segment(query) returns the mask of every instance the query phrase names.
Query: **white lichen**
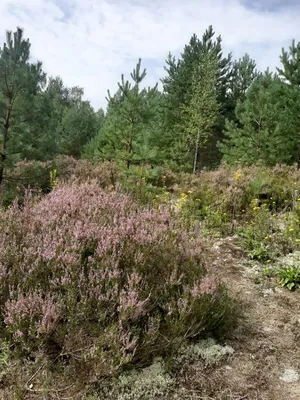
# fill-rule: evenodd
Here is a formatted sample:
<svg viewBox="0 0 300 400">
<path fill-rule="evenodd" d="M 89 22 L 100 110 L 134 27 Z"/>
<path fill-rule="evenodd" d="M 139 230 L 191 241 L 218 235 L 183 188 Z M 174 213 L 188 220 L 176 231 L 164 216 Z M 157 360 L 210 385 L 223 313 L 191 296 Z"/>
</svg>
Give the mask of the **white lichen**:
<svg viewBox="0 0 300 400">
<path fill-rule="evenodd" d="M 178 362 L 182 363 L 191 362 L 202 360 L 206 365 L 212 364 L 216 364 L 234 353 L 234 349 L 230 346 L 224 346 L 217 344 L 215 340 L 211 339 L 206 339 L 208 340 L 203 340 L 195 344 L 191 345 L 185 345 L 180 348 L 178 353 L 177 360 L 177 364 Z"/>
<path fill-rule="evenodd" d="M 121 375 L 119 379 L 119 386 L 118 390 L 119 394 L 117 398 L 119 400 L 131 400 L 154 399 L 164 398 L 166 393 L 173 383 L 172 377 L 164 372 L 163 361 L 159 358 L 154 360 L 152 365 L 140 371 L 132 371 L 126 374 Z"/>
</svg>

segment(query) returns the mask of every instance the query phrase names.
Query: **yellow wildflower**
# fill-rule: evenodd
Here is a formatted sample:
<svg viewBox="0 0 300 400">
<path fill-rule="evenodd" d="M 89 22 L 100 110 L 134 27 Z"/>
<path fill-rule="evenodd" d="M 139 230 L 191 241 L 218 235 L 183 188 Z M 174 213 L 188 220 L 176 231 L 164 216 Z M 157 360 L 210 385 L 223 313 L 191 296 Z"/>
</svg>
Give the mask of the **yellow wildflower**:
<svg viewBox="0 0 300 400">
<path fill-rule="evenodd" d="M 240 179 L 241 175 L 241 173 L 240 172 L 236 172 L 235 175 L 235 180 L 238 181 Z"/>
</svg>

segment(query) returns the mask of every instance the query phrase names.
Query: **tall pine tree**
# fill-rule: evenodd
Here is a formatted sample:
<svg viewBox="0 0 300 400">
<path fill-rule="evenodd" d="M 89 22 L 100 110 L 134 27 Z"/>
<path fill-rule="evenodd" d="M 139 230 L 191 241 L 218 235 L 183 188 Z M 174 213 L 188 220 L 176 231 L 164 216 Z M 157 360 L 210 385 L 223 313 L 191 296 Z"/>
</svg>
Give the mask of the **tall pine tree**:
<svg viewBox="0 0 300 400">
<path fill-rule="evenodd" d="M 6 42 L 0 50 L 0 122 L 1 132 L 0 141 L 1 145 L 0 154 L 0 185 L 3 180 L 5 163 L 10 155 L 16 152 L 16 145 L 20 148 L 20 144 L 23 136 L 31 131 L 26 129 L 24 124 L 28 125 L 34 114 L 34 100 L 35 96 L 41 89 L 46 81 L 46 76 L 42 69 L 42 65 L 40 62 L 34 63 L 30 63 L 30 44 L 29 39 L 23 39 L 23 30 L 19 28 L 13 33 L 8 31 L 6 35 Z"/>
<path fill-rule="evenodd" d="M 113 97 L 108 90 L 108 108 L 105 122 L 103 127 L 95 139 L 90 142 L 85 148 L 84 157 L 95 157 L 99 159 L 114 159 L 125 164 L 128 168 L 134 162 L 140 162 L 144 161 L 142 155 L 150 152 L 150 149 L 146 151 L 149 142 L 147 126 L 153 116 L 153 104 L 157 95 L 157 85 L 152 88 L 141 88 L 141 84 L 146 76 L 146 69 L 141 70 L 141 60 L 140 58 L 136 66 L 131 74 L 132 84 L 121 75 L 121 82 L 118 83 L 118 90 Z"/>
<path fill-rule="evenodd" d="M 203 61 L 206 60 L 207 55 L 212 55 L 216 58 L 217 66 L 217 71 L 215 83 L 217 100 L 219 104 L 219 109 L 220 115 L 213 134 L 210 139 L 211 143 L 207 145 L 211 149 L 215 149 L 216 141 L 221 138 L 225 119 L 228 111 L 228 101 L 227 96 L 228 88 L 231 72 L 231 54 L 224 58 L 222 50 L 222 40 L 220 36 L 215 39 L 215 33 L 210 25 L 203 35 L 201 40 L 194 34 L 191 38 L 189 43 L 184 48 L 183 52 L 178 60 L 169 53 L 165 69 L 167 73 L 166 77 L 162 79 L 164 94 L 164 110 L 163 114 L 164 126 L 164 130 L 163 134 L 169 139 L 169 158 L 171 158 L 180 164 L 183 154 L 178 153 L 184 148 L 177 143 L 184 143 L 183 132 L 178 127 L 184 126 L 187 115 L 183 110 L 189 106 L 192 97 L 193 87 L 194 72 Z M 205 162 L 209 164 L 214 164 L 218 158 L 218 151 L 209 151 L 210 159 Z"/>
</svg>

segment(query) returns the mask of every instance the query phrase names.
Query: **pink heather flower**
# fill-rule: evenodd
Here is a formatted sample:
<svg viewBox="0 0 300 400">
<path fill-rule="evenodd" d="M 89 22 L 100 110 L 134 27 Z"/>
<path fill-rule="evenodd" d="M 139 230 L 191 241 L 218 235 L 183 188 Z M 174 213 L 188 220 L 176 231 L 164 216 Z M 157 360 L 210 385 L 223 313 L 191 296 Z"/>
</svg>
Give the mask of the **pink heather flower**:
<svg viewBox="0 0 300 400">
<path fill-rule="evenodd" d="M 213 294 L 217 288 L 215 281 L 210 277 L 204 277 L 201 281 L 199 287 L 201 293 L 204 294 Z"/>
<path fill-rule="evenodd" d="M 34 293 L 30 294 L 26 297 L 22 295 L 18 297 L 18 299 L 14 301 L 8 301 L 5 306 L 6 314 L 4 321 L 6 325 L 17 325 L 21 322 L 27 319 L 37 319 L 37 333 L 48 333 L 54 328 L 60 316 L 57 306 L 49 295 L 44 299 L 38 292 Z M 16 330 L 17 337 L 20 337 L 18 333 L 20 331 Z"/>
<path fill-rule="evenodd" d="M 154 339 L 149 333 L 150 325 L 154 332 L 159 332 L 160 326 L 158 307 L 162 305 L 167 312 L 177 315 L 190 312 L 191 297 L 213 292 L 216 286 L 207 277 L 196 285 L 190 284 L 199 278 L 199 270 L 203 264 L 203 245 L 201 235 L 194 239 L 172 219 L 168 211 L 144 210 L 119 188 L 115 190 L 105 190 L 100 187 L 99 182 L 86 179 L 85 183 L 71 182 L 59 186 L 48 195 L 38 198 L 28 193 L 21 210 L 17 203 L 7 210 L 0 209 L 0 292 L 10 294 L 4 299 L 3 312 L 7 330 L 18 336 L 24 332 L 24 336 L 34 341 L 39 334 L 53 333 L 61 323 L 63 328 L 70 329 L 66 338 L 61 337 L 63 344 L 77 332 L 74 326 L 89 326 L 88 318 L 101 321 L 107 325 L 107 332 L 103 332 L 100 322 L 98 334 L 106 336 L 117 321 L 123 324 L 119 331 L 111 333 L 112 339 L 117 340 L 122 351 L 133 351 L 146 338 Z M 69 168 L 72 172 L 84 169 L 97 179 L 96 175 L 86 163 L 78 165 L 70 159 Z"/>
<path fill-rule="evenodd" d="M 193 289 L 191 291 L 191 296 L 194 297 L 198 297 L 200 293 L 199 287 L 195 285 Z"/>
<path fill-rule="evenodd" d="M 67 277 L 62 277 L 61 280 L 61 285 L 63 286 L 71 284 L 71 279 Z"/>
<path fill-rule="evenodd" d="M 126 310 L 129 308 L 136 307 L 138 304 L 139 303 L 138 298 L 138 293 L 134 291 L 126 292 L 125 290 L 121 293 L 120 298 L 120 310 Z"/>
<path fill-rule="evenodd" d="M 135 272 L 131 274 L 128 280 L 128 283 L 130 287 L 135 286 L 133 285 L 137 285 L 142 281 L 142 277 L 138 274 Z"/>
<path fill-rule="evenodd" d="M 24 335 L 22 331 L 18 330 L 17 330 L 15 334 L 16 334 L 16 336 L 20 338 L 24 336 L 22 335 Z"/>
<path fill-rule="evenodd" d="M 129 331 L 123 331 L 122 326 L 119 338 L 124 354 L 129 351 L 134 353 L 136 349 L 137 337 L 132 336 L 131 332 Z"/>
</svg>

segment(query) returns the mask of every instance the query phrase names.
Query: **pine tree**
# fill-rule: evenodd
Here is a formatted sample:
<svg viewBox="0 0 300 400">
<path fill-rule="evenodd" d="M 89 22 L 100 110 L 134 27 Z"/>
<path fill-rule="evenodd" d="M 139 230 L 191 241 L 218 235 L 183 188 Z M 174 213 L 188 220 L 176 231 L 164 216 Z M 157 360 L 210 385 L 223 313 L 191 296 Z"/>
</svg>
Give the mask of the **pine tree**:
<svg viewBox="0 0 300 400">
<path fill-rule="evenodd" d="M 255 79 L 260 75 L 257 70 L 255 61 L 250 58 L 248 54 L 245 54 L 242 58 L 238 60 L 233 62 L 231 77 L 229 87 L 228 103 L 229 105 L 228 110 L 227 119 L 235 120 L 235 115 L 234 111 L 238 101 L 244 102 L 246 93 Z"/>
<path fill-rule="evenodd" d="M 108 108 L 105 123 L 102 129 L 97 136 L 85 149 L 85 157 L 92 152 L 97 157 L 101 159 L 115 159 L 125 163 L 128 169 L 134 161 L 141 162 L 141 149 L 146 147 L 148 142 L 147 131 L 147 126 L 153 116 L 153 109 L 152 105 L 155 100 L 157 92 L 157 85 L 153 88 L 145 88 L 141 89 L 141 85 L 146 75 L 146 70 L 141 70 L 141 60 L 140 58 L 136 66 L 131 75 L 132 83 L 124 79 L 124 75 L 121 76 L 121 82 L 118 83 L 118 90 L 113 97 L 108 90 Z M 94 151 L 91 149 L 96 145 Z M 143 150 L 143 154 L 147 153 Z"/>
<path fill-rule="evenodd" d="M 40 90 L 46 82 L 46 76 L 42 70 L 42 64 L 39 62 L 33 64 L 29 62 L 30 54 L 30 44 L 29 39 L 23 39 L 23 30 L 18 28 L 16 32 L 7 32 L 6 37 L 6 42 L 0 50 L 0 114 L 1 136 L 0 165 L 0 185 L 2 181 L 4 173 L 4 164 L 8 155 L 8 143 L 13 140 L 15 144 L 19 141 L 23 134 L 28 131 L 24 128 L 24 123 L 28 122 L 33 116 L 33 105 L 34 97 Z M 11 148 L 10 153 L 15 152 L 15 149 Z"/>
<path fill-rule="evenodd" d="M 237 163 L 250 164 L 261 162 L 267 165 L 274 165 L 278 163 L 292 163 L 294 160 L 295 138 L 295 120 L 288 87 L 279 80 L 278 76 L 273 75 L 268 71 L 255 80 L 252 85 L 246 93 L 246 97 L 244 103 L 239 101 L 236 108 L 237 123 L 234 121 L 227 121 L 225 135 L 225 139 L 220 146 L 225 161 L 231 164 Z"/>
<path fill-rule="evenodd" d="M 286 107 L 293 112 L 293 118 L 295 127 L 294 130 L 294 137 L 295 143 L 294 147 L 293 156 L 294 161 L 300 164 L 300 89 L 300 41 L 296 44 L 294 39 L 288 51 L 285 51 L 283 48 L 280 58 L 282 64 L 282 68 L 277 68 L 278 73 L 281 78 L 286 84 L 286 91 L 287 93 L 286 100 L 288 103 Z"/>
<path fill-rule="evenodd" d="M 182 136 L 183 132 L 178 127 L 184 126 L 186 115 L 183 111 L 190 103 L 192 95 L 193 78 L 194 72 L 198 65 L 202 63 L 208 55 L 215 55 L 217 62 L 217 77 L 215 81 L 217 100 L 219 104 L 220 117 L 215 128 L 214 134 L 210 138 L 211 142 L 207 145 L 212 149 L 211 153 L 211 159 L 206 161 L 212 165 L 218 157 L 215 144 L 217 139 L 221 138 L 224 123 L 224 119 L 227 114 L 228 105 L 227 102 L 227 95 L 229 82 L 231 71 L 231 53 L 226 57 L 223 56 L 222 47 L 222 40 L 220 36 L 214 39 L 215 33 L 210 25 L 203 35 L 201 40 L 194 34 L 191 38 L 189 43 L 184 48 L 183 52 L 178 60 L 170 54 L 166 61 L 167 66 L 165 68 L 167 76 L 162 79 L 164 94 L 164 110 L 163 114 L 164 126 L 164 134 L 169 140 L 168 146 L 170 150 L 169 157 L 176 160 L 179 164 L 184 154 L 180 154 L 185 148 L 178 144 L 186 142 Z"/>
<path fill-rule="evenodd" d="M 278 73 L 282 77 L 293 86 L 300 88 L 300 41 L 296 44 L 294 39 L 292 42 L 292 44 L 289 48 L 289 52 L 283 49 L 280 58 L 282 64 L 282 68 L 277 68 Z"/>
</svg>

